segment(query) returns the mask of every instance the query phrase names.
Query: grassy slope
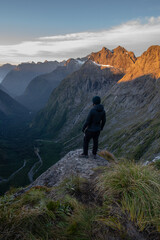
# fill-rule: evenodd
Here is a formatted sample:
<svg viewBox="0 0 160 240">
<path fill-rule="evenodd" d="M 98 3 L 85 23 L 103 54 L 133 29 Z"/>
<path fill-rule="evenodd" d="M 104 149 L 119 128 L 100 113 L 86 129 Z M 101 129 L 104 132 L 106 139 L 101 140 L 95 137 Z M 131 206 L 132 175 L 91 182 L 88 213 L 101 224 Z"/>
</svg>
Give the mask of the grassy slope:
<svg viewBox="0 0 160 240">
<path fill-rule="evenodd" d="M 50 189 L 43 187 L 36 187 L 21 195 L 15 197 L 12 191 L 0 199 L 0 239 L 6 240 L 9 239 L 30 239 L 34 240 L 39 239 L 43 240 L 50 239 L 90 240 L 113 239 L 117 240 L 124 239 L 139 239 L 158 240 L 160 236 L 160 179 L 160 172 L 153 166 L 149 166 L 145 167 L 139 164 L 127 161 L 123 161 L 110 167 L 97 169 L 91 181 L 88 181 L 74 177 L 65 180 L 59 187 Z"/>
<path fill-rule="evenodd" d="M 160 153 L 159 143 L 160 131 L 160 119 L 158 113 L 153 119 L 149 119 L 143 122 L 137 122 L 135 125 L 134 123 L 125 128 L 123 128 L 119 130 L 114 133 L 106 132 L 104 131 L 103 135 L 103 139 L 101 143 L 102 146 L 106 146 L 105 145 L 107 141 L 108 147 L 108 149 L 113 152 L 118 157 L 124 156 L 128 158 L 135 159 L 137 162 L 139 159 L 143 160 L 143 161 L 147 159 L 151 160 L 155 158 L 154 157 Z"/>
</svg>

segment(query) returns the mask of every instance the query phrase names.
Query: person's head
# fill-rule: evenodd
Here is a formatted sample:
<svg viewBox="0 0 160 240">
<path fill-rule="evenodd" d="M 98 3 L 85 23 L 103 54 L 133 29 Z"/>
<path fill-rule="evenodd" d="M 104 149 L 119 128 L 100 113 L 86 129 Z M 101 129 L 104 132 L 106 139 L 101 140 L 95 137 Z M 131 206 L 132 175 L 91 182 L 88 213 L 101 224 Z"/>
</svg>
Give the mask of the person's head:
<svg viewBox="0 0 160 240">
<path fill-rule="evenodd" d="M 95 96 L 95 98 L 94 96 L 92 100 L 93 104 L 93 105 L 97 105 L 101 103 L 101 98 L 99 96 Z"/>
</svg>

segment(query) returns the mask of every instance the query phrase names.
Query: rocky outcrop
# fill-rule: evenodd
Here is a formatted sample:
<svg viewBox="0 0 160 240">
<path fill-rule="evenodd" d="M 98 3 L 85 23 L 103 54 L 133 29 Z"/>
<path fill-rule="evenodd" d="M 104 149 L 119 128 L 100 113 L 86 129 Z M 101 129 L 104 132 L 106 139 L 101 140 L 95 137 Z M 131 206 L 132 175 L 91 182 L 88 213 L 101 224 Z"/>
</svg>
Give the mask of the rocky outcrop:
<svg viewBox="0 0 160 240">
<path fill-rule="evenodd" d="M 35 186 L 45 186 L 50 187 L 59 185 L 65 178 L 69 178 L 73 176 L 78 176 L 83 178 L 90 179 L 90 178 L 94 172 L 93 169 L 94 169 L 100 166 L 106 166 L 109 164 L 108 161 L 103 158 L 97 155 L 97 159 L 94 159 L 90 152 L 89 158 L 81 158 L 78 156 L 82 153 L 82 149 L 77 149 L 79 150 L 72 151 L 65 155 L 64 157 L 51 167 L 34 181 L 30 186 L 30 187 Z"/>
</svg>

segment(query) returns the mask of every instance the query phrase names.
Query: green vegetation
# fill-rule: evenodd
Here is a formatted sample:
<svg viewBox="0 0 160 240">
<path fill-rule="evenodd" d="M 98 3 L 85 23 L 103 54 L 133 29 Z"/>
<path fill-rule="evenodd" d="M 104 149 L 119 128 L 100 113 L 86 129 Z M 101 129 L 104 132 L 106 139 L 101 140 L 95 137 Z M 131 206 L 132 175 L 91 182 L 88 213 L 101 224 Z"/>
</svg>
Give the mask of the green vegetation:
<svg viewBox="0 0 160 240">
<path fill-rule="evenodd" d="M 7 179 L 9 180 L 6 182 L 1 182 L 0 185 L 0 194 L 2 194 L 7 190 L 8 190 L 10 186 L 18 187 L 23 186 L 29 184 L 29 180 L 27 175 L 30 169 L 34 163 L 36 159 L 36 157 L 34 153 L 33 142 L 21 137 L 19 140 L 18 138 L 12 139 L 0 140 L 1 147 L 0 152 L 0 175 L 3 179 Z M 25 160 L 26 164 L 25 167 L 21 169 L 21 171 L 15 174 L 12 178 L 8 179 L 12 174 L 22 167 L 24 163 Z"/>
<path fill-rule="evenodd" d="M 160 159 L 158 160 L 154 163 L 154 165 L 158 170 L 160 170 Z"/>
<path fill-rule="evenodd" d="M 35 157 L 32 159 L 27 159 L 25 167 L 20 171 L 13 176 L 9 181 L 0 183 L 0 194 L 4 194 L 7 190 L 13 187 L 19 187 L 27 185 L 30 183 L 27 175 L 29 171 L 35 162 Z"/>
<path fill-rule="evenodd" d="M 111 205 L 116 203 L 119 212 L 112 212 L 112 208 L 108 208 L 110 213 L 114 219 L 120 221 L 122 217 L 128 218 L 126 217 L 129 216 L 128 220 L 133 222 L 137 228 L 141 231 L 148 230 L 154 226 L 155 229 L 160 232 L 160 173 L 150 166 L 146 167 L 136 164 L 132 162 L 127 162 L 125 161 L 120 164 L 115 164 L 117 165 L 111 167 L 109 171 L 105 171 L 105 173 L 100 177 L 99 182 L 100 189 L 102 189 L 104 200 L 104 204 Z"/>
<path fill-rule="evenodd" d="M 122 161 L 116 164 L 113 163 L 110 167 L 103 167 L 96 169 L 93 177 L 91 181 L 72 176 L 68 179 L 64 180 L 59 186 L 54 188 L 38 187 L 31 188 L 30 190 L 16 197 L 15 190 L 7 193 L 6 195 L 0 198 L 0 239 L 6 240 L 10 239 L 25 240 L 52 240 L 56 239 L 69 240 L 83 240 L 122 239 L 126 240 L 141 239 L 145 236 L 145 239 L 158 240 L 160 236 L 160 172 L 153 166 L 144 166 L 131 162 Z"/>
<path fill-rule="evenodd" d="M 38 171 L 34 176 L 34 180 L 35 179 L 41 174 L 44 172 L 50 167 L 54 164 L 60 159 L 60 155 L 62 147 L 60 143 L 56 143 L 51 141 L 53 140 L 46 141 L 48 140 L 38 140 L 36 141 L 36 145 L 40 150 L 40 155 L 42 159 L 43 163 L 41 167 Z"/>
<path fill-rule="evenodd" d="M 60 158 L 61 145 L 59 143 L 55 143 L 51 141 L 48 142 L 44 140 L 44 142 L 31 140 L 31 138 L 27 136 L 27 133 L 19 138 L 7 139 L 4 140 L 0 139 L 0 178 L 8 180 L 6 181 L 0 182 L 0 195 L 5 193 L 11 187 L 19 187 L 27 185 L 30 183 L 28 176 L 28 173 L 34 164 L 38 162 L 38 158 L 34 152 L 34 146 L 36 146 L 40 149 L 40 153 L 43 163 L 39 169 L 34 176 L 34 179 L 38 177 L 42 173 L 59 160 Z M 25 167 L 18 172 L 10 178 L 10 176 L 23 166 L 25 160 Z"/>
<path fill-rule="evenodd" d="M 114 127 L 113 127 L 105 132 L 105 128 L 101 135 L 102 139 L 103 139 L 101 143 L 100 144 L 103 148 L 107 145 L 108 150 L 112 152 L 117 157 L 124 157 L 128 159 L 133 159 L 137 161 L 137 162 L 140 160 L 145 161 L 145 159 L 152 160 L 153 160 L 156 155 L 159 155 L 160 150 L 159 150 L 160 128 L 160 117 L 158 113 L 153 119 L 150 119 L 145 121 L 137 122 L 136 124 L 132 122 L 131 124 L 125 127 L 123 126 L 120 127 L 119 130 L 114 131 Z"/>
</svg>

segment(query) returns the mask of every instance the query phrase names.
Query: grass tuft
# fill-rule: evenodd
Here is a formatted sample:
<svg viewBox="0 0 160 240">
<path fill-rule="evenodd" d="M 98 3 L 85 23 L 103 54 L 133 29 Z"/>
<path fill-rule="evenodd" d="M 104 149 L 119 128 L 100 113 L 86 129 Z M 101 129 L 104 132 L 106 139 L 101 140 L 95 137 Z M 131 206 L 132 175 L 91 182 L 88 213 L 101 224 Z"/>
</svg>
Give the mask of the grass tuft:
<svg viewBox="0 0 160 240">
<path fill-rule="evenodd" d="M 108 162 L 112 163 L 115 162 L 113 163 L 117 162 L 117 160 L 114 155 L 106 150 L 103 150 L 99 152 L 98 151 L 98 155 L 107 160 Z"/>
<path fill-rule="evenodd" d="M 150 227 L 155 227 L 157 231 L 159 231 L 160 223 L 160 176 L 159 172 L 152 167 L 147 166 L 143 166 L 130 161 L 122 161 L 121 163 L 114 165 L 104 172 L 103 176 L 100 177 L 98 184 L 99 189 L 103 195 L 104 201 L 111 209 L 116 204 L 119 208 L 121 212 L 125 215 L 129 214 L 129 219 L 142 231 Z M 117 217 L 116 214 L 115 212 L 115 217 Z"/>
</svg>

